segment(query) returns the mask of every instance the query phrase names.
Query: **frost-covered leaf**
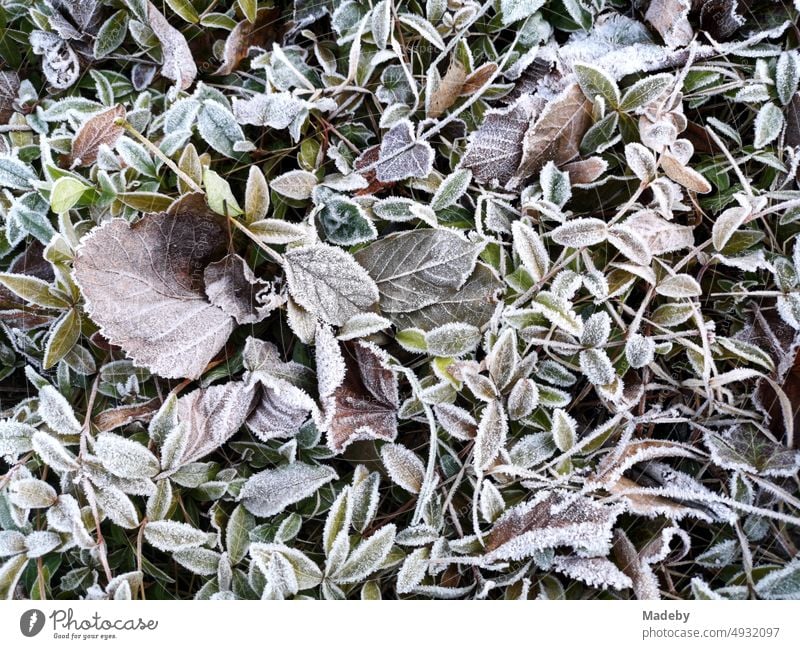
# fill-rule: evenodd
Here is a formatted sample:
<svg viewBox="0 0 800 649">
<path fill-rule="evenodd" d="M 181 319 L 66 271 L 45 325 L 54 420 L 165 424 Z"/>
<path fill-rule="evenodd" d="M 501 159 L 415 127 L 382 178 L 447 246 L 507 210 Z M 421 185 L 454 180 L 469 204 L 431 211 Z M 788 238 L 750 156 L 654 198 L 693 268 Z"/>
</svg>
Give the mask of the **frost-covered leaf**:
<svg viewBox="0 0 800 649">
<path fill-rule="evenodd" d="M 323 575 L 317 564 L 301 551 L 281 544 L 251 543 L 249 553 L 260 570 L 267 574 L 269 570 L 269 564 L 274 555 L 279 554 L 291 565 L 298 590 L 305 590 L 316 587 L 322 580 Z"/>
<path fill-rule="evenodd" d="M 37 454 L 47 465 L 60 472 L 77 471 L 80 465 L 79 465 L 75 456 L 65 448 L 63 444 L 52 436 L 38 430 L 32 437 L 32 445 Z"/>
<path fill-rule="evenodd" d="M 86 310 L 110 341 L 121 346 L 134 361 L 167 378 L 198 377 L 227 340 L 233 328 L 233 319 L 221 309 L 208 301 L 202 290 L 202 271 L 210 263 L 225 256 L 226 232 L 218 218 L 207 212 L 188 210 L 173 214 L 146 215 L 132 226 L 122 219 L 111 219 L 84 238 L 75 259 L 75 276 L 86 300 Z M 124 303 L 118 300 L 120 294 L 127 295 Z"/>
<path fill-rule="evenodd" d="M 782 568 L 770 572 L 759 580 L 755 587 L 759 596 L 765 599 L 772 599 L 776 600 L 787 599 L 797 599 L 800 594 L 800 561 L 794 560 Z"/>
<path fill-rule="evenodd" d="M 489 468 L 505 444 L 508 433 L 508 424 L 505 411 L 500 401 L 492 400 L 487 404 L 482 413 L 476 433 L 473 457 L 476 470 L 481 472 Z"/>
<path fill-rule="evenodd" d="M 698 296 L 702 295 L 702 289 L 697 280 L 687 274 L 678 274 L 666 278 L 657 285 L 656 290 L 658 294 L 673 298 L 686 298 Z"/>
<path fill-rule="evenodd" d="M 392 481 L 407 491 L 416 494 L 420 492 L 424 480 L 425 468 L 422 462 L 417 455 L 403 445 L 397 444 L 386 444 L 381 449 L 381 456 L 385 467 Z"/>
<path fill-rule="evenodd" d="M 583 331 L 583 321 L 575 312 L 569 301 L 548 291 L 541 291 L 534 299 L 531 304 L 532 310 L 542 314 L 555 325 L 576 336 L 580 336 Z"/>
<path fill-rule="evenodd" d="M 31 167 L 20 160 L 17 157 L 5 154 L 0 154 L 0 187 L 5 187 L 13 189 L 31 189 L 31 181 L 37 178 Z"/>
<path fill-rule="evenodd" d="M 146 7 L 148 23 L 153 32 L 160 42 L 163 55 L 163 61 L 161 72 L 163 76 L 175 82 L 180 89 L 184 90 L 191 86 L 197 74 L 197 68 L 194 57 L 183 34 L 178 30 L 170 25 L 165 17 L 152 2 L 146 1 Z"/>
<path fill-rule="evenodd" d="M 768 102 L 762 106 L 756 117 L 755 124 L 755 134 L 754 145 L 757 149 L 761 149 L 775 140 L 780 134 L 784 126 L 784 119 L 782 111 L 774 103 Z"/>
<path fill-rule="evenodd" d="M 612 527 L 620 511 L 619 507 L 597 503 L 585 496 L 559 490 L 540 490 L 534 498 L 507 511 L 498 521 L 487 536 L 487 560 L 506 559 L 519 560 L 530 556 L 542 549 L 568 546 L 577 550 L 585 549 L 598 551 L 608 547 L 610 543 Z"/>
<path fill-rule="evenodd" d="M 175 521 L 153 521 L 146 524 L 144 530 L 144 538 L 152 545 L 158 549 L 167 552 L 171 552 L 199 547 L 213 541 L 214 535 L 203 531 L 189 524 Z"/>
<path fill-rule="evenodd" d="M 123 478 L 151 478 L 159 472 L 159 460 L 143 445 L 134 441 L 112 433 L 103 433 L 96 439 L 94 451 L 106 468 L 113 474 Z"/>
<path fill-rule="evenodd" d="M 694 31 L 688 17 L 692 4 L 691 0 L 652 0 L 645 15 L 645 19 L 655 28 L 669 47 L 675 48 L 688 45 L 693 37 Z"/>
<path fill-rule="evenodd" d="M 552 239 L 558 244 L 575 248 L 592 246 L 602 242 L 608 237 L 608 229 L 606 223 L 602 220 L 590 217 L 583 217 L 571 220 L 555 228 L 551 233 Z"/>
<path fill-rule="evenodd" d="M 638 81 L 626 90 L 622 97 L 620 104 L 620 109 L 624 111 L 631 111 L 646 105 L 660 96 L 674 83 L 674 78 L 672 74 L 662 73 L 663 74 L 648 75 Z"/>
<path fill-rule="evenodd" d="M 418 548 L 406 557 L 398 573 L 396 589 L 399 594 L 404 594 L 412 592 L 422 581 L 426 574 L 428 566 L 428 560 L 430 552 L 428 548 Z"/>
<path fill-rule="evenodd" d="M 9 499 L 12 504 L 23 509 L 28 509 L 47 508 L 55 503 L 57 496 L 55 489 L 47 483 L 41 480 L 34 478 L 23 478 L 21 479 L 12 481 L 9 485 L 8 492 Z"/>
<path fill-rule="evenodd" d="M 129 496 L 120 489 L 109 485 L 102 487 L 95 491 L 95 496 L 99 505 L 102 509 L 107 517 L 115 524 L 126 529 L 132 529 L 139 526 L 139 516 L 136 507 Z"/>
<path fill-rule="evenodd" d="M 235 319 L 238 324 L 250 324 L 258 322 L 267 317 L 271 311 L 283 303 L 283 299 L 278 293 L 273 283 L 257 278 L 244 259 L 237 254 L 229 254 L 219 261 L 209 264 L 204 271 L 204 286 L 206 295 L 211 303 Z"/>
<path fill-rule="evenodd" d="M 178 399 L 176 406 L 176 415 L 177 425 L 165 439 L 162 449 L 162 469 L 166 472 L 172 472 L 182 466 L 200 459 L 222 445 L 239 430 L 253 407 L 256 394 L 255 390 L 240 381 L 232 381 L 224 384 L 197 389 Z"/>
<path fill-rule="evenodd" d="M 474 269 L 476 260 L 481 248 L 454 231 L 439 229 L 423 229 L 398 233 L 384 237 L 356 253 L 356 259 L 366 270 L 375 282 L 380 293 L 381 308 L 388 312 L 408 312 L 430 306 L 449 294 L 451 290 L 461 288 Z"/>
<path fill-rule="evenodd" d="M 434 154 L 432 147 L 427 142 L 416 139 L 413 130 L 413 126 L 409 120 L 405 119 L 395 124 L 383 138 L 376 168 L 376 174 L 379 181 L 384 182 L 395 182 L 410 178 L 425 178 L 431 173 Z"/>
<path fill-rule="evenodd" d="M 644 367 L 653 361 L 656 347 L 655 342 L 652 338 L 644 336 L 640 334 L 632 334 L 625 343 L 625 352 L 626 358 L 631 367 L 636 368 L 640 368 Z"/>
<path fill-rule="evenodd" d="M 529 176 L 538 172 L 549 159 L 557 165 L 567 163 L 578 155 L 580 142 L 591 123 L 591 102 L 583 93 L 577 83 L 573 83 L 547 104 L 536 121 L 531 124 L 525 134 L 522 145 L 523 154 L 515 175 L 515 185 L 519 184 Z"/>
<path fill-rule="evenodd" d="M 642 210 L 628 217 L 623 223 L 629 229 L 634 231 L 646 242 L 649 252 L 653 255 L 659 255 L 694 246 L 694 236 L 692 227 L 678 224 L 668 221 L 660 216 L 653 210 Z"/>
<path fill-rule="evenodd" d="M 655 179 L 657 167 L 655 158 L 651 151 L 639 143 L 631 143 L 625 146 L 625 155 L 628 165 L 637 177 L 644 182 L 648 182 Z"/>
<path fill-rule="evenodd" d="M 400 405 L 397 387 L 397 377 L 393 371 L 386 368 L 379 354 L 365 342 L 345 343 L 344 356 L 346 370 L 343 383 L 334 389 L 331 401 L 331 420 L 328 426 L 328 447 L 336 453 L 340 453 L 353 442 L 362 439 L 380 439 L 391 442 L 397 435 L 397 411 Z"/>
<path fill-rule="evenodd" d="M 610 106 L 615 107 L 619 106 L 621 98 L 619 89 L 615 80 L 603 68 L 587 63 L 576 63 L 574 67 L 574 71 L 577 77 L 581 90 L 588 99 L 594 100 L 596 96 L 602 97 Z"/>
<path fill-rule="evenodd" d="M 57 89 L 62 90 L 70 87 L 78 80 L 80 73 L 80 62 L 72 47 L 56 33 L 37 30 L 30 32 L 30 43 L 34 54 L 43 55 L 42 67 L 48 83 Z"/>
<path fill-rule="evenodd" d="M 490 319 L 495 309 L 498 294 L 502 289 L 502 283 L 490 268 L 482 264 L 477 264 L 474 271 L 460 288 L 451 288 L 435 292 L 441 296 L 434 303 L 406 312 L 393 312 L 387 313 L 398 327 L 416 327 L 426 331 L 451 322 L 460 322 L 479 327 L 484 326 Z"/>
<path fill-rule="evenodd" d="M 555 445 L 560 451 L 565 452 L 569 451 L 575 444 L 577 433 L 575 420 L 565 411 L 561 408 L 554 410 L 551 429 L 551 434 Z"/>
<path fill-rule="evenodd" d="M 521 221 L 515 221 L 512 225 L 513 243 L 514 249 L 523 265 L 535 281 L 540 281 L 548 272 L 551 262 L 546 249 L 539 235 L 529 226 Z"/>
<path fill-rule="evenodd" d="M 712 229 L 712 240 L 714 247 L 717 251 L 721 251 L 727 244 L 739 228 L 751 214 L 750 210 L 744 207 L 730 207 L 717 216 Z"/>
<path fill-rule="evenodd" d="M 425 334 L 425 341 L 428 352 L 432 355 L 446 357 L 455 357 L 462 356 L 474 350 L 480 341 L 481 336 L 479 328 L 472 325 L 461 323 L 449 323 L 435 328 Z"/>
<path fill-rule="evenodd" d="M 207 99 L 203 103 L 197 116 L 197 123 L 198 131 L 207 143 L 217 151 L 230 158 L 238 158 L 241 154 L 236 150 L 235 145 L 245 140 L 244 133 L 233 115 L 228 108 L 217 101 L 212 99 Z"/>
<path fill-rule="evenodd" d="M 89 166 L 96 162 L 100 146 L 105 145 L 113 148 L 124 131 L 124 127 L 117 124 L 116 120 L 125 118 L 126 112 L 122 105 L 117 105 L 90 118 L 83 123 L 77 133 L 72 143 L 70 158 L 72 164 L 78 166 Z"/>
<path fill-rule="evenodd" d="M 369 309 L 379 298 L 378 289 L 367 271 L 347 253 L 340 249 L 322 244 L 289 250 L 285 255 L 285 269 L 290 293 L 297 303 L 326 322 L 336 325 L 343 325 L 348 319 Z M 363 266 L 364 258 L 361 254 L 357 259 Z"/>
<path fill-rule="evenodd" d="M 513 177 L 522 157 L 522 142 L 531 120 L 537 113 L 530 96 L 524 95 L 507 109 L 487 112 L 480 127 L 471 134 L 466 153 L 462 161 L 463 167 L 471 170 L 477 183 L 488 184 L 495 182 L 503 186 Z"/>
<path fill-rule="evenodd" d="M 431 208 L 438 211 L 448 207 L 457 202 L 466 191 L 472 179 L 472 174 L 470 170 L 466 169 L 458 169 L 442 181 L 431 200 Z"/>
<path fill-rule="evenodd" d="M 571 578 L 581 581 L 595 588 L 604 589 L 611 588 L 617 590 L 621 590 L 632 587 L 633 583 L 630 578 L 619 569 L 614 563 L 603 557 L 589 557 L 591 558 L 558 556 L 553 563 L 553 569 Z"/>
<path fill-rule="evenodd" d="M 44 422 L 56 433 L 66 436 L 80 434 L 82 427 L 75 416 L 72 406 L 60 392 L 52 386 L 46 385 L 39 391 L 39 414 Z"/>
<path fill-rule="evenodd" d="M 378 570 L 388 555 L 394 543 L 396 532 L 395 524 L 389 524 L 382 527 L 367 539 L 362 541 L 353 551 L 345 562 L 331 577 L 336 582 L 342 584 L 359 582 Z"/>
<path fill-rule="evenodd" d="M 775 443 L 754 426 L 747 424 L 738 424 L 719 434 L 709 432 L 704 435 L 704 442 L 711 452 L 712 461 L 719 466 L 728 469 L 743 470 L 767 476 L 788 477 L 796 475 L 800 466 L 800 452 Z"/>
<path fill-rule="evenodd" d="M 291 464 L 263 471 L 250 477 L 240 491 L 239 499 L 247 510 L 256 516 L 267 517 L 281 512 L 289 506 L 314 494 L 321 487 L 337 477 L 336 472 L 328 467 L 311 465 L 298 462 Z"/>
<path fill-rule="evenodd" d="M 291 170 L 273 179 L 270 184 L 271 188 L 277 193 L 294 200 L 305 200 L 311 197 L 313 188 L 317 185 L 317 179 L 315 175 L 307 171 L 301 170 Z"/>
</svg>

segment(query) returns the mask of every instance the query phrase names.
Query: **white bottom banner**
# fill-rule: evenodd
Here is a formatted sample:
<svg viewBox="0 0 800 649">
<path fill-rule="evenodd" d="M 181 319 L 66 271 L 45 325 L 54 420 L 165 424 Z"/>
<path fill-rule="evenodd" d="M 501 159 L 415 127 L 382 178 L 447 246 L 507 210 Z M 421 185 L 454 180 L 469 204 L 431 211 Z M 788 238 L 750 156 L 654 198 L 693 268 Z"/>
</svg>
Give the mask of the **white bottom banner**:
<svg viewBox="0 0 800 649">
<path fill-rule="evenodd" d="M 327 649 L 352 648 L 364 643 L 385 649 L 416 647 L 503 646 L 507 642 L 533 647 L 545 642 L 560 646 L 606 646 L 606 642 L 625 648 L 632 646 L 735 647 L 774 648 L 800 645 L 800 603 L 793 601 L 624 602 L 620 601 L 465 601 L 451 602 L 409 601 L 359 602 L 181 601 L 117 602 L 60 600 L 56 601 L 17 601 L 0 603 L 0 644 L 3 648 L 94 646 L 122 648 L 190 647 L 228 649 L 240 642 L 257 641 L 259 646 L 283 649 L 317 647 Z"/>
</svg>

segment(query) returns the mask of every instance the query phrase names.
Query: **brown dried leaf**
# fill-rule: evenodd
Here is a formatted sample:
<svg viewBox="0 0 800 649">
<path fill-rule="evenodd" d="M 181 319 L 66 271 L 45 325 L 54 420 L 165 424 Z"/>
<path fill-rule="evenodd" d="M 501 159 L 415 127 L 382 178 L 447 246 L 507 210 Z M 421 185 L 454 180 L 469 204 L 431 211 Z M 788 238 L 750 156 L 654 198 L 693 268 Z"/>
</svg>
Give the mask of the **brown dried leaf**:
<svg viewBox="0 0 800 649">
<path fill-rule="evenodd" d="M 428 110 L 428 116 L 432 118 L 437 118 L 443 114 L 458 98 L 462 93 L 463 86 L 467 77 L 465 68 L 458 59 L 453 59 L 445 74 L 431 93 Z"/>
<path fill-rule="evenodd" d="M 661 600 L 658 581 L 653 570 L 647 562 L 641 559 L 635 547 L 623 530 L 618 528 L 614 530 L 613 543 L 614 558 L 621 569 L 632 581 L 634 592 L 638 600 Z"/>
<path fill-rule="evenodd" d="M 273 283 L 257 278 L 244 259 L 237 254 L 228 254 L 223 259 L 207 266 L 204 273 L 205 292 L 210 302 L 235 319 L 240 324 L 251 324 L 259 322 L 268 316 L 270 312 L 286 301 L 278 294 Z"/>
<path fill-rule="evenodd" d="M 647 242 L 649 251 L 654 255 L 659 255 L 694 246 L 694 236 L 692 227 L 679 225 L 664 219 L 654 211 L 648 210 L 642 210 L 628 218 L 624 223 L 636 232 Z"/>
<path fill-rule="evenodd" d="M 163 64 L 161 70 L 163 76 L 175 82 L 180 89 L 184 90 L 191 86 L 197 74 L 197 69 L 193 55 L 185 38 L 180 31 L 170 25 L 165 17 L 152 2 L 147 2 L 149 25 L 161 44 L 163 56 Z"/>
<path fill-rule="evenodd" d="M 476 92 L 488 82 L 497 69 L 497 64 L 494 62 L 486 62 L 467 76 L 461 89 L 462 96 L 468 96 Z"/>
<path fill-rule="evenodd" d="M 394 372 L 385 368 L 381 358 L 371 346 L 360 341 L 344 344 L 345 351 L 344 356 L 347 369 L 344 383 L 334 391 L 332 401 L 332 415 L 327 435 L 329 449 L 339 454 L 353 442 L 365 439 L 377 439 L 392 441 L 397 437 L 397 411 L 399 407 L 398 382 Z"/>
<path fill-rule="evenodd" d="M 226 251 L 227 232 L 219 217 L 208 212 L 179 211 L 176 215 L 160 214 L 147 215 L 131 226 L 124 219 L 111 219 L 85 237 L 78 250 L 74 264 L 74 274 L 86 301 L 86 311 L 110 342 L 119 346 L 137 363 L 166 378 L 199 377 L 209 362 L 225 344 L 234 326 L 233 319 L 220 308 L 209 303 L 203 292 L 203 270 L 208 264 L 221 258 Z"/>
<path fill-rule="evenodd" d="M 581 140 L 591 124 L 591 101 L 585 97 L 578 84 L 572 83 L 546 106 L 537 120 L 528 129 L 524 137 L 522 148 L 522 158 L 511 185 L 516 186 L 525 179 L 541 170 L 545 163 L 551 160 L 557 165 L 562 165 L 570 161 L 578 155 Z"/>
<path fill-rule="evenodd" d="M 121 406 L 105 410 L 101 412 L 93 418 L 93 422 L 96 428 L 99 432 L 107 432 L 129 424 L 135 421 L 144 422 L 148 422 L 159 408 L 161 404 L 159 399 L 155 398 L 139 404 Z"/>
<path fill-rule="evenodd" d="M 604 173 L 608 167 L 608 163 L 597 155 L 584 160 L 580 160 L 572 162 L 563 166 L 561 170 L 568 173 L 571 185 L 573 186 L 592 183 L 598 179 Z"/>
<path fill-rule="evenodd" d="M 699 173 L 693 169 L 684 165 L 670 153 L 664 152 L 661 156 L 661 167 L 669 178 L 690 190 L 702 194 L 709 193 L 712 189 L 711 184 Z"/>
<path fill-rule="evenodd" d="M 618 506 L 604 505 L 582 495 L 561 490 L 542 490 L 531 500 L 514 507 L 500 518 L 486 538 L 487 559 L 508 559 L 517 560 L 530 556 L 538 550 L 563 546 L 600 550 L 608 547 L 611 537 L 612 528 L 621 510 Z"/>
<path fill-rule="evenodd" d="M 272 8 L 258 10 L 255 22 L 251 23 L 247 20 L 243 20 L 231 31 L 225 42 L 222 65 L 214 73 L 218 75 L 228 75 L 235 71 L 246 56 L 251 47 L 265 48 L 280 38 L 283 31 L 283 22 L 278 19 L 280 15 L 280 9 Z"/>
<path fill-rule="evenodd" d="M 792 147 L 796 147 L 800 146 L 800 92 L 796 92 L 789 103 L 786 107 L 786 130 L 785 134 L 786 144 Z M 800 177 L 800 171 L 797 176 Z"/>
<path fill-rule="evenodd" d="M 240 381 L 232 381 L 226 384 L 197 389 L 177 400 L 177 421 L 186 437 L 185 444 L 181 444 L 181 452 L 171 464 L 171 470 L 200 459 L 218 448 L 234 435 L 244 423 L 252 409 L 257 395 L 257 389 Z"/>
<path fill-rule="evenodd" d="M 125 117 L 126 111 L 122 105 L 117 105 L 112 108 L 96 115 L 84 122 L 78 131 L 72 145 L 72 150 L 67 163 L 76 166 L 90 166 L 96 161 L 99 148 L 103 143 L 112 148 L 124 132 L 124 128 L 116 124 L 116 120 Z"/>
<path fill-rule="evenodd" d="M 738 29 L 744 25 L 745 20 L 738 12 L 738 0 L 695 0 L 695 6 L 700 5 L 700 25 L 701 29 L 708 32 L 716 41 L 723 41 L 729 39 Z"/>
<path fill-rule="evenodd" d="M 13 104 L 16 98 L 20 83 L 20 79 L 16 72 L 10 71 L 0 71 L 0 124 L 7 123 L 14 111 Z"/>
<path fill-rule="evenodd" d="M 694 35 L 694 30 L 689 21 L 688 16 L 691 5 L 691 0 L 652 0 L 645 16 L 645 20 L 651 24 L 662 37 L 667 46 L 674 48 L 686 46 L 691 42 Z"/>
<path fill-rule="evenodd" d="M 472 170 L 475 181 L 486 184 L 496 180 L 502 186 L 511 179 L 518 166 L 522 156 L 522 142 L 526 131 L 536 115 L 535 102 L 530 95 L 524 95 L 507 109 L 487 112 L 481 126 L 471 134 L 468 147 L 462 162 L 462 167 Z"/>
</svg>

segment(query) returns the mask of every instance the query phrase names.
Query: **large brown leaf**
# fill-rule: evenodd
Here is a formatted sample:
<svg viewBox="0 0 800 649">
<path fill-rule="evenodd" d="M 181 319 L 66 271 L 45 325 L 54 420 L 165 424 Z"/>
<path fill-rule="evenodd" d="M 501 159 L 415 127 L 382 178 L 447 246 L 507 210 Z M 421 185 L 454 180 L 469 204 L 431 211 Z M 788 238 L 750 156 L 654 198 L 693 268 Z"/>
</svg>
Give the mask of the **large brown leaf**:
<svg viewBox="0 0 800 649">
<path fill-rule="evenodd" d="M 199 377 L 209 362 L 223 347 L 235 324 L 231 316 L 209 302 L 203 292 L 203 271 L 208 264 L 221 258 L 227 249 L 227 232 L 219 218 L 208 212 L 194 213 L 188 210 L 172 214 L 147 215 L 131 226 L 124 219 L 113 219 L 92 231 L 81 243 L 74 264 L 75 277 L 86 299 L 86 311 L 109 341 L 119 346 L 137 363 L 166 378 Z"/>
<path fill-rule="evenodd" d="M 522 146 L 522 158 L 515 175 L 510 184 L 515 187 L 528 177 L 540 171 L 547 161 L 553 160 L 556 165 L 562 165 L 570 161 L 578 155 L 581 140 L 591 124 L 591 101 L 585 97 L 577 83 L 572 83 L 546 106 L 537 120 L 527 129 Z"/>
<path fill-rule="evenodd" d="M 328 447 L 339 454 L 352 442 L 363 439 L 377 439 L 393 441 L 397 434 L 397 412 L 399 405 L 397 378 L 393 371 L 386 369 L 379 355 L 366 342 L 345 343 L 344 357 L 347 369 L 344 382 L 332 393 L 332 415 L 328 429 Z"/>
</svg>

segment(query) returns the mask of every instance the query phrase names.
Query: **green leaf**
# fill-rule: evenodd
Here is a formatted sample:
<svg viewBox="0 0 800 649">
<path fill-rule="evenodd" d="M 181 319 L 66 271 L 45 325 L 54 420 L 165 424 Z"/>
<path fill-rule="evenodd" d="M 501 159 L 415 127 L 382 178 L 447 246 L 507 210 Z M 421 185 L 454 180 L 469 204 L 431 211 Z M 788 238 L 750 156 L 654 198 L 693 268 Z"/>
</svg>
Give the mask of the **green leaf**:
<svg viewBox="0 0 800 649">
<path fill-rule="evenodd" d="M 255 23 L 256 19 L 258 0 L 236 0 L 243 13 L 247 19 L 251 23 Z"/>
<path fill-rule="evenodd" d="M 199 22 L 200 18 L 197 12 L 193 6 L 190 0 L 166 0 L 167 3 L 173 11 L 186 21 L 193 24 Z"/>
<path fill-rule="evenodd" d="M 224 216 L 233 216 L 243 214 L 243 212 L 232 193 L 230 186 L 220 175 L 209 169 L 205 169 L 203 177 L 203 181 L 206 191 L 208 206 L 215 212 Z"/>
<path fill-rule="evenodd" d="M 139 191 L 137 192 L 123 192 L 116 195 L 116 198 L 123 204 L 141 212 L 152 213 L 163 212 L 174 202 L 174 198 L 155 192 Z"/>
<path fill-rule="evenodd" d="M 94 55 L 96 59 L 100 59 L 104 58 L 118 48 L 124 40 L 127 32 L 127 27 L 128 15 L 126 11 L 120 9 L 107 20 L 103 24 L 98 31 L 94 43 Z"/>
<path fill-rule="evenodd" d="M 593 100 L 598 95 L 604 98 L 608 104 L 615 108 L 620 105 L 620 92 L 616 82 L 606 71 L 599 67 L 586 63 L 576 63 L 574 68 L 580 87 L 584 94 L 588 99 Z"/>
<path fill-rule="evenodd" d="M 647 104 L 658 97 L 674 82 L 674 77 L 670 74 L 664 73 L 646 77 L 634 83 L 631 87 L 627 89 L 622 97 L 619 107 L 622 111 L 629 112 Z"/>
<path fill-rule="evenodd" d="M 444 179 L 436 191 L 431 202 L 431 208 L 436 211 L 444 209 L 456 203 L 464 194 L 467 190 L 472 178 L 472 172 L 467 169 L 458 169 Z"/>
<path fill-rule="evenodd" d="M 60 178 L 53 184 L 50 195 L 50 204 L 53 211 L 58 214 L 65 212 L 72 208 L 89 188 L 87 185 L 72 177 L 65 176 Z"/>
<path fill-rule="evenodd" d="M 604 117 L 589 128 L 582 140 L 580 146 L 580 150 L 581 154 L 598 153 L 613 140 L 616 133 L 620 115 L 616 112 L 610 112 Z"/>
<path fill-rule="evenodd" d="M 71 309 L 58 320 L 52 327 L 46 343 L 43 364 L 44 369 L 48 369 L 52 367 L 68 353 L 77 342 L 80 336 L 81 319 L 77 309 Z"/>
<path fill-rule="evenodd" d="M 326 239 L 331 243 L 344 246 L 350 246 L 377 238 L 377 231 L 374 225 L 367 217 L 363 209 L 353 201 L 343 196 L 336 196 L 325 201 L 323 209 L 319 212 L 317 217 Z"/>
<path fill-rule="evenodd" d="M 758 149 L 764 148 L 779 136 L 784 125 L 784 118 L 781 110 L 775 104 L 770 102 L 763 105 L 756 116 L 754 146 Z"/>
<path fill-rule="evenodd" d="M 28 558 L 24 553 L 10 558 L 0 567 L 0 600 L 10 600 L 14 598 L 14 591 L 18 582 L 28 563 Z"/>
<path fill-rule="evenodd" d="M 26 301 L 39 306 L 50 308 L 64 308 L 69 306 L 68 302 L 52 293 L 52 287 L 46 282 L 34 276 L 10 273 L 0 273 L 0 283 L 12 292 Z"/>
</svg>

